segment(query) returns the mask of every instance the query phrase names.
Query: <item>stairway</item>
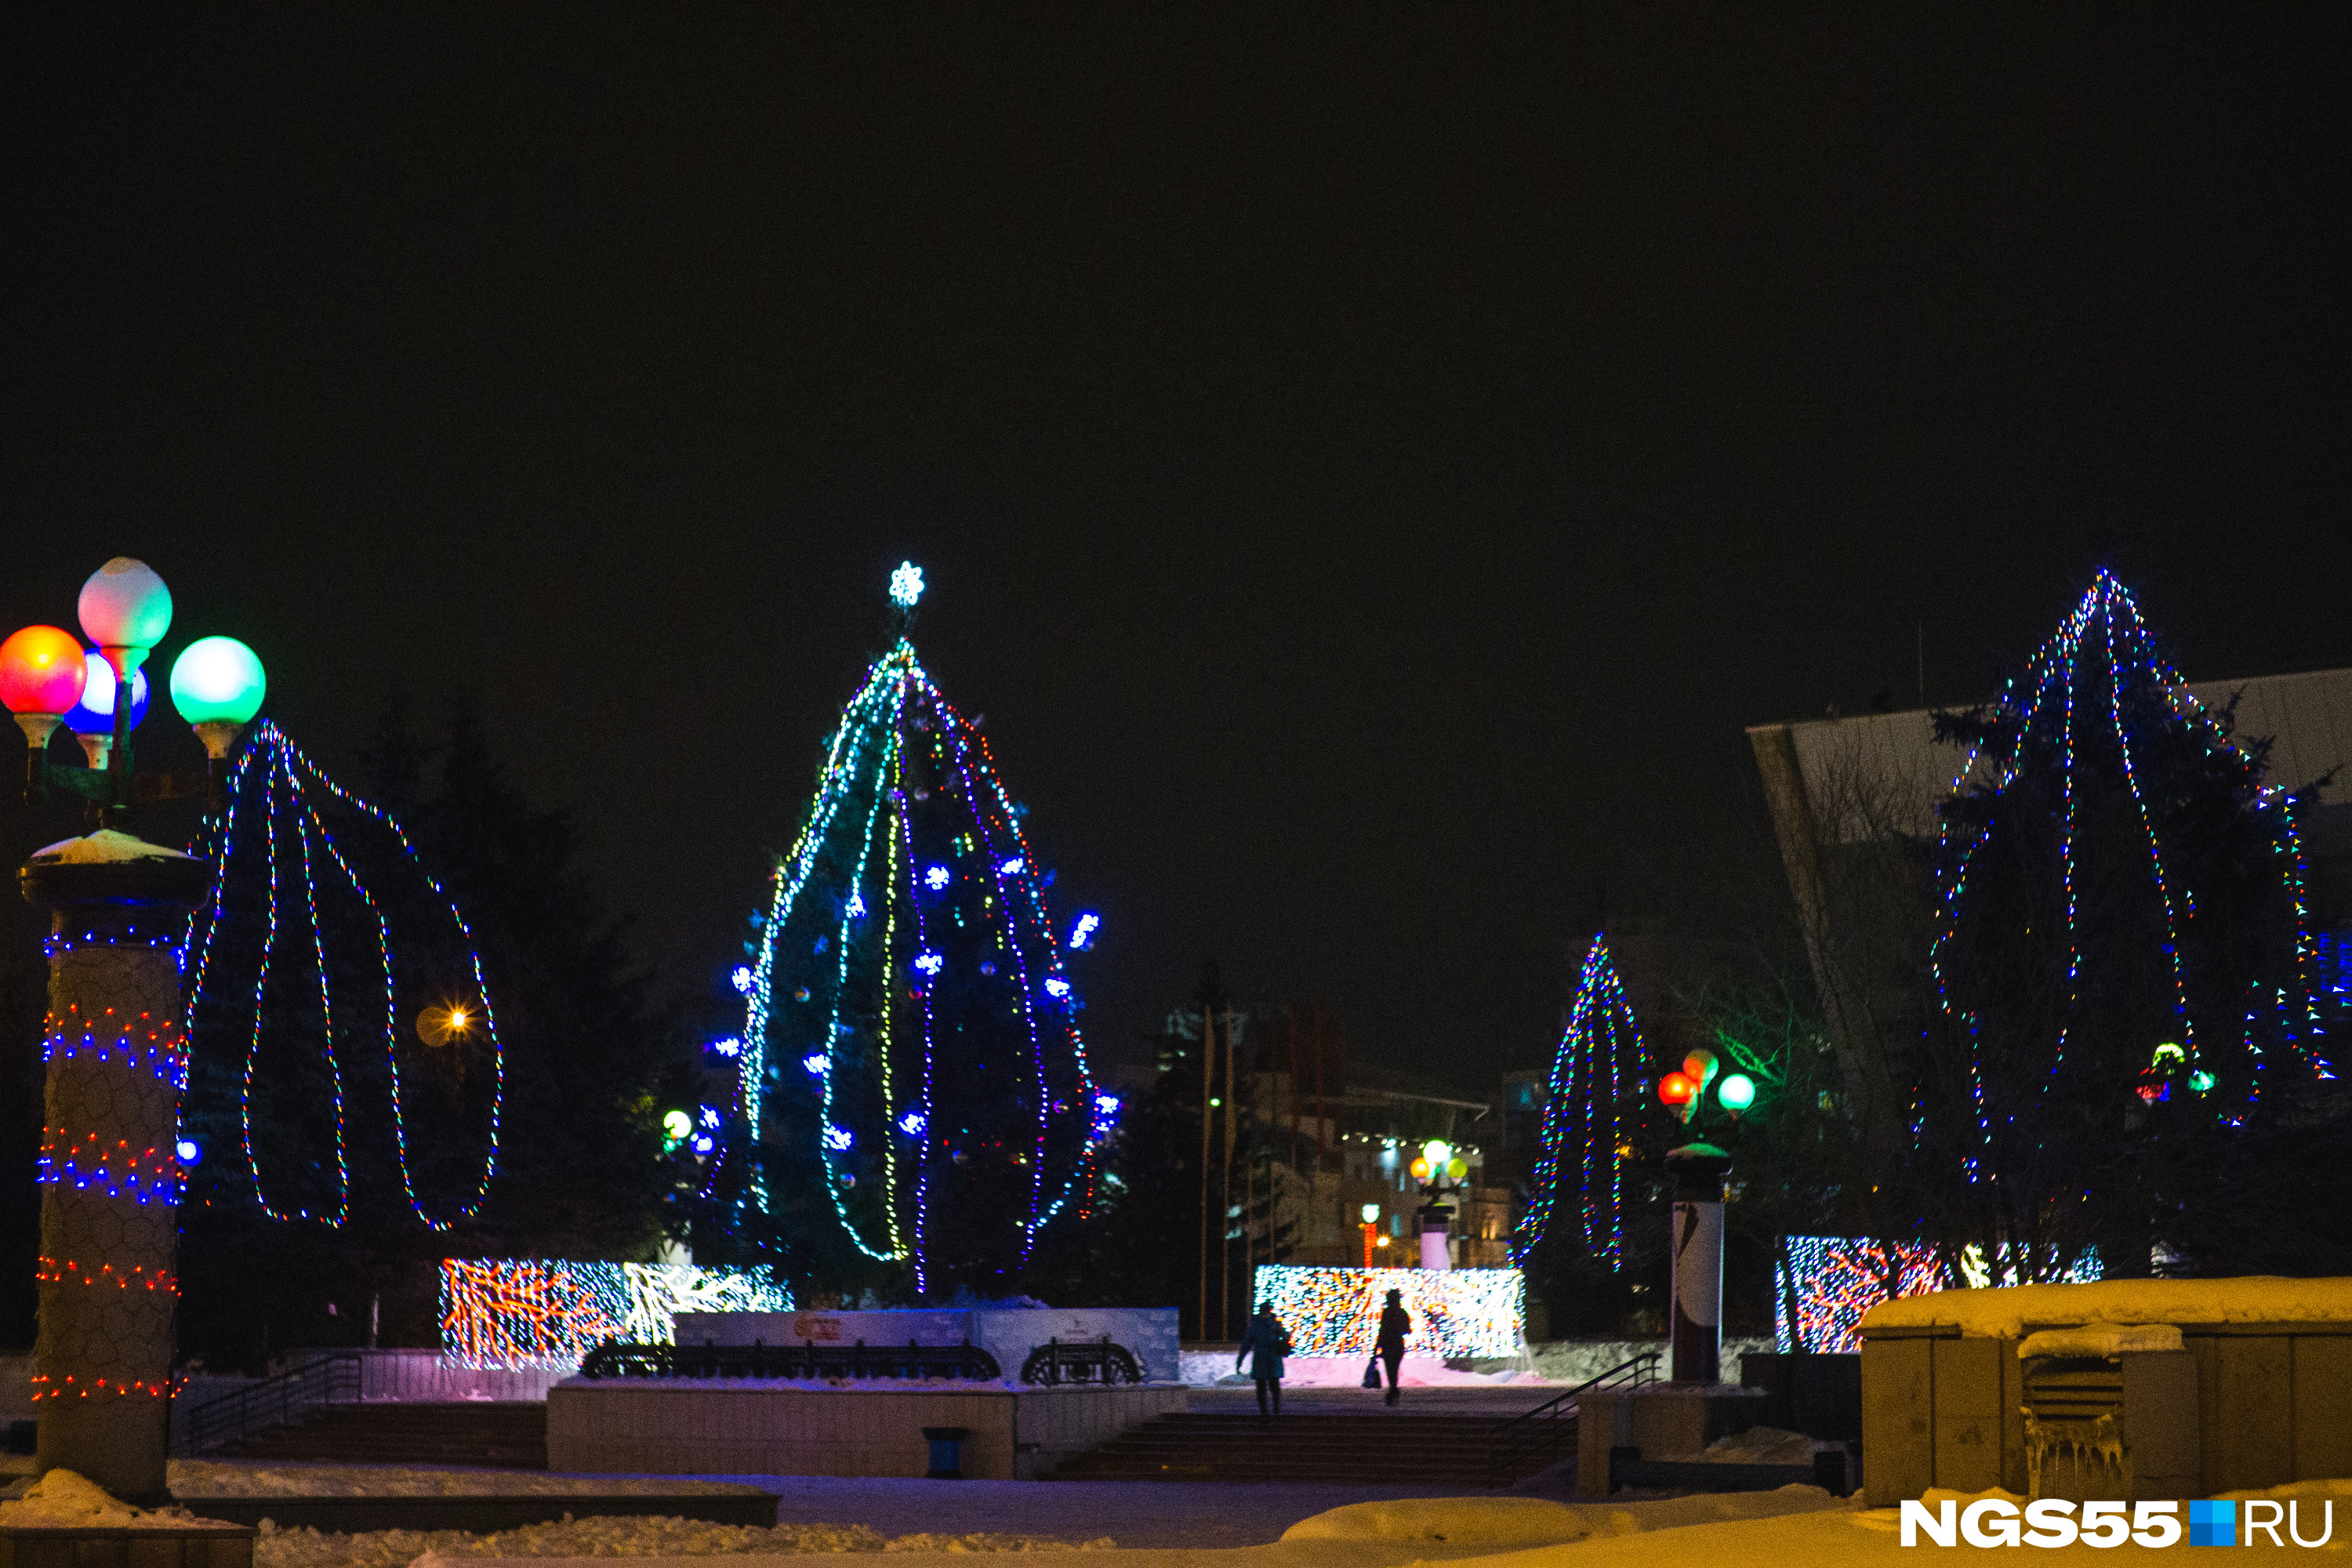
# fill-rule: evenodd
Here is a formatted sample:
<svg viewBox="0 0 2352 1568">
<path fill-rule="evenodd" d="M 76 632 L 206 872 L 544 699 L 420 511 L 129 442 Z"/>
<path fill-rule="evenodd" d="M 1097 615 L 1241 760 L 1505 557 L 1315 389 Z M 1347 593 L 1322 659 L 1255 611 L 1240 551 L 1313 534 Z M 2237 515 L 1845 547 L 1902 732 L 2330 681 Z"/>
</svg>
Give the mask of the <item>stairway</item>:
<svg viewBox="0 0 2352 1568">
<path fill-rule="evenodd" d="M 377 1403 L 328 1405 L 310 1410 L 298 1421 L 221 1445 L 208 1458 L 313 1461 L 362 1465 L 467 1465 L 544 1470 L 547 1467 L 546 1405 L 543 1402 Z"/>
<path fill-rule="evenodd" d="M 1488 1443 L 1499 1422 L 1490 1417 L 1368 1414 L 1298 1414 L 1263 1423 L 1254 1415 L 1171 1414 L 1131 1429 L 1099 1449 L 1075 1457 L 1056 1468 L 1054 1479 L 1342 1482 L 1485 1489 L 1495 1485 Z M 1561 1458 L 1573 1458 L 1574 1421 L 1563 1422 Z M 1549 1454 L 1522 1467 L 1528 1472 L 1549 1461 Z"/>
</svg>

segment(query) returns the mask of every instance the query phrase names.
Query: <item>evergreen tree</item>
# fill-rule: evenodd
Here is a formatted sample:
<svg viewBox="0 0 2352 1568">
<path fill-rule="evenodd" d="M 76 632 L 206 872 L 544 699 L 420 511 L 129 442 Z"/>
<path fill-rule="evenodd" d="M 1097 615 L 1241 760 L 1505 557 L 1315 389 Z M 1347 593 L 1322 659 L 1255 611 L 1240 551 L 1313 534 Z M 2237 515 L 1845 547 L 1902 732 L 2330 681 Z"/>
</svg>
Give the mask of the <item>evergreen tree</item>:
<svg viewBox="0 0 2352 1568">
<path fill-rule="evenodd" d="M 802 835 L 779 868 L 749 980 L 739 1115 L 706 1183 L 696 1237 L 698 1254 L 718 1227 L 748 1257 L 772 1258 L 809 1290 L 1001 1294 L 1017 1279 L 1048 1224 L 1085 1222 L 1097 1201 L 1096 1152 L 1101 1113 L 1076 1019 L 1078 1009 L 1045 893 L 1053 877 L 1041 867 L 978 726 L 948 703 L 903 636 L 869 670 L 833 737 Z M 908 565 L 893 581 L 893 596 L 910 612 L 920 576 Z"/>
<path fill-rule="evenodd" d="M 2053 1279 L 2095 1247 L 2110 1273 L 2145 1272 L 2152 1245 L 2202 1244 L 2204 1266 L 2227 1265 L 2227 1237 L 2263 1229 L 2242 1190 L 2289 1131 L 2333 1115 L 2332 1077 L 2314 994 L 2294 800 L 2264 781 L 2265 745 L 2234 739 L 2229 712 L 2202 709 L 2161 657 L 2123 584 L 2105 573 L 1997 706 L 1938 720 L 1940 734 L 1969 751 L 1964 784 L 1947 804 L 1934 862 L 1942 918 L 1930 959 L 1940 1007 L 1931 1019 L 1917 1102 L 1918 1186 L 1928 1228 L 1952 1255 L 1972 1242 L 2006 1275 Z"/>
<path fill-rule="evenodd" d="M 533 810 L 503 781 L 468 703 L 459 704 L 442 747 L 417 741 L 396 693 L 362 759 L 366 794 L 345 792 L 268 725 L 256 731 L 239 767 L 233 810 L 206 846 L 223 871 L 215 908 L 198 920 L 190 964 L 192 1061 L 183 1126 L 202 1151 L 184 1218 L 182 1348 L 211 1363 L 257 1366 L 289 1345 L 360 1342 L 370 1333 L 379 1299 L 385 1342 L 435 1343 L 437 1262 L 443 1256 L 647 1257 L 658 1243 L 666 1190 L 651 1089 L 679 1048 L 679 1037 L 626 967 L 617 931 L 578 878 L 568 819 Z M 399 804 L 404 824 L 368 795 Z"/>
</svg>

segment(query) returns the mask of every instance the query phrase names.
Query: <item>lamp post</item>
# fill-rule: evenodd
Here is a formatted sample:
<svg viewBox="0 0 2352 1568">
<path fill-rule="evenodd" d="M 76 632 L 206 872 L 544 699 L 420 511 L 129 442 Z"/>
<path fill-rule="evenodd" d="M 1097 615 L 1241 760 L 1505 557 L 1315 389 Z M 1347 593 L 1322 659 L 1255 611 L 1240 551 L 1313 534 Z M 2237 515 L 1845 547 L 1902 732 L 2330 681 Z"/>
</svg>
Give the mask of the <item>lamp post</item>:
<svg viewBox="0 0 2352 1568">
<path fill-rule="evenodd" d="M 1672 1243 L 1674 1268 L 1670 1303 L 1671 1381 L 1679 1384 L 1714 1384 L 1720 1376 L 1720 1317 L 1726 1179 L 1733 1160 L 1727 1152 L 1709 1142 L 1694 1141 L 1670 1152 L 1665 1158 L 1675 1179 Z M 1689 1052 L 1678 1071 L 1667 1073 L 1659 1082 L 1659 1099 L 1686 1127 L 1703 1106 L 1706 1089 L 1713 1086 L 1717 1103 L 1735 1124 L 1757 1100 L 1757 1083 L 1744 1071 L 1719 1076 L 1720 1063 L 1713 1051 L 1701 1048 Z"/>
<path fill-rule="evenodd" d="M 187 1076 L 178 957 L 187 916 L 206 896 L 211 868 L 185 854 L 142 841 L 121 828 L 134 805 L 202 793 L 216 804 L 229 752 L 266 689 L 258 659 L 233 638 L 204 638 L 182 654 L 170 680 L 175 705 L 204 739 L 211 763 L 205 773 L 138 773 L 130 736 L 140 714 L 140 668 L 171 626 L 172 597 L 160 578 L 141 563 L 119 557 L 93 574 L 80 593 L 79 617 L 113 681 L 110 690 L 90 694 L 91 669 L 79 640 L 53 626 L 25 627 L 0 644 L 0 696 L 30 742 L 26 796 L 37 805 L 56 787 L 84 795 L 93 832 L 38 850 L 19 871 L 23 896 L 50 916 L 44 1132 L 37 1173 L 42 1199 L 35 1384 L 38 1469 L 71 1468 L 131 1502 L 164 1499 L 176 1291 L 177 1208 L 194 1152 L 179 1141 L 179 1094 Z M 106 746 L 85 745 L 92 768 L 51 768 L 45 754 L 51 737 L 88 695 L 103 695 L 112 721 Z"/>
<path fill-rule="evenodd" d="M 1453 1208 L 1445 1200 L 1460 1194 L 1469 1166 L 1444 1142 L 1433 1140 L 1423 1145 L 1423 1153 L 1409 1165 L 1410 1173 L 1419 1181 L 1423 1202 L 1417 1214 L 1419 1223 L 1421 1268 L 1444 1271 L 1452 1268 L 1448 1242 Z"/>
<path fill-rule="evenodd" d="M 1360 1208 L 1364 1252 L 1364 1267 L 1369 1269 L 1374 1267 L 1376 1240 L 1381 1206 L 1378 1203 L 1365 1203 Z"/>
</svg>

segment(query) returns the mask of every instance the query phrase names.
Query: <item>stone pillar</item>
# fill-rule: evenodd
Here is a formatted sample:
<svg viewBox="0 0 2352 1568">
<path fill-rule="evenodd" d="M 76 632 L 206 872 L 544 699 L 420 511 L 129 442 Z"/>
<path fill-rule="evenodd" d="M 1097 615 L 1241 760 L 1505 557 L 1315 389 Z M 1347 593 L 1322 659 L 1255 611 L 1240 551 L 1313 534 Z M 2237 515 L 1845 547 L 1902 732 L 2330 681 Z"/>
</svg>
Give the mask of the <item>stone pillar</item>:
<svg viewBox="0 0 2352 1568">
<path fill-rule="evenodd" d="M 182 1033 L 180 948 L 188 912 L 205 896 L 209 869 L 201 861 L 106 829 L 41 850 L 19 873 L 25 897 L 50 915 L 44 1131 L 37 1176 L 42 1194 L 37 1337 L 35 1356 L 38 1469 L 73 1469 L 127 1501 L 163 1500 L 177 1287 L 178 1206 L 185 1178 L 175 1151 L 187 1057 Z"/>
<path fill-rule="evenodd" d="M 1450 1206 L 1433 1201 L 1423 1205 L 1418 1212 L 1420 1258 L 1421 1267 L 1425 1269 L 1446 1270 L 1452 1267 L 1448 1244 L 1453 1210 Z"/>
<path fill-rule="evenodd" d="M 1674 1269 L 1671 1303 L 1671 1381 L 1679 1384 L 1713 1384 L 1720 1381 L 1720 1355 L 1724 1217 L 1724 1179 L 1731 1164 L 1729 1154 L 1708 1143 L 1696 1142 L 1670 1152 L 1666 1158 L 1675 1182 L 1672 1225 Z"/>
</svg>

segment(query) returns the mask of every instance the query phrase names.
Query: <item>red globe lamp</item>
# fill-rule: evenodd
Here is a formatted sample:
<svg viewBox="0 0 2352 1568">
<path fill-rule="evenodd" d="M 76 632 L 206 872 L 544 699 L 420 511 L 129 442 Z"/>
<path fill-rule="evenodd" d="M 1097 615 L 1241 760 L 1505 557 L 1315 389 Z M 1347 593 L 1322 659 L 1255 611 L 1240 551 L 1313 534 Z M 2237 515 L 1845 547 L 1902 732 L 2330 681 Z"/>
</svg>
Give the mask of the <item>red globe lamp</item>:
<svg viewBox="0 0 2352 1568">
<path fill-rule="evenodd" d="M 1659 1084 L 1660 1100 L 1686 1122 L 1701 1087 L 1684 1072 L 1673 1072 L 1664 1076 Z"/>
<path fill-rule="evenodd" d="M 12 712 L 37 753 L 42 750 L 63 719 L 80 700 L 87 678 L 80 640 L 55 626 L 35 626 L 22 628 L 0 643 L 0 701 Z"/>
</svg>

